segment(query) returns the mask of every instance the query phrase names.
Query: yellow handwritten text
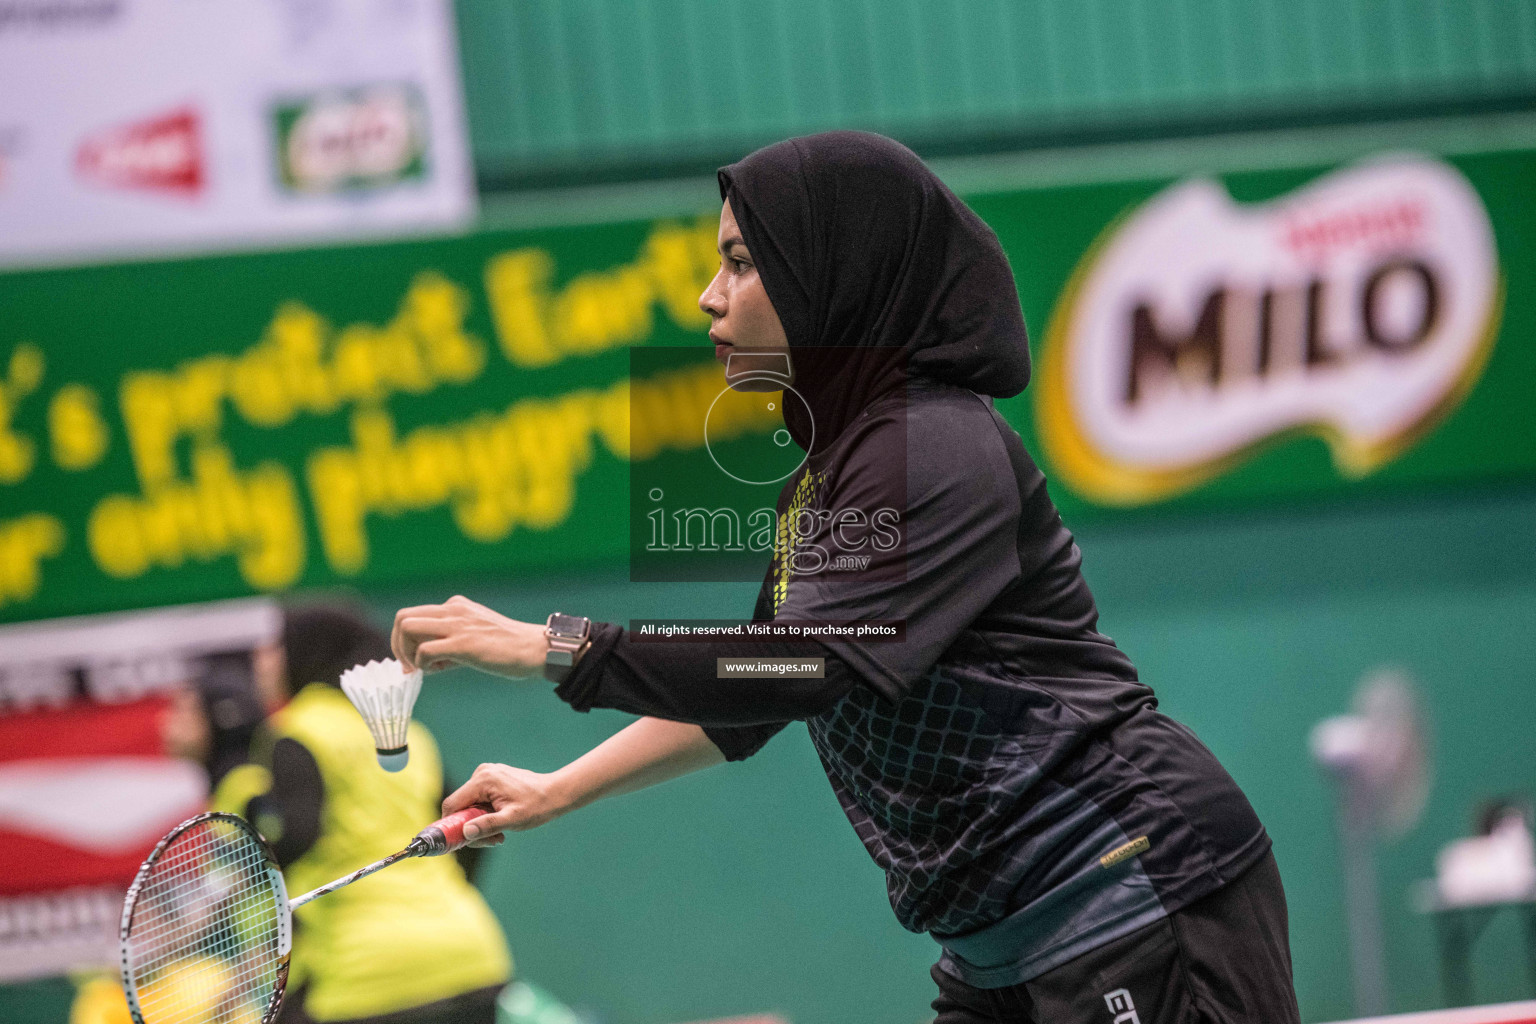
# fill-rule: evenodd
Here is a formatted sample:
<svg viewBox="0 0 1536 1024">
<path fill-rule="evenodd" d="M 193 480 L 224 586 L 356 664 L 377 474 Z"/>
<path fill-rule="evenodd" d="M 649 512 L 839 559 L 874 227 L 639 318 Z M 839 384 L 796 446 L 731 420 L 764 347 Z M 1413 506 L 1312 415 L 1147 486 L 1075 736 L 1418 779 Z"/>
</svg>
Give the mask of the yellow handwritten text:
<svg viewBox="0 0 1536 1024">
<path fill-rule="evenodd" d="M 201 443 L 193 450 L 191 480 L 165 483 L 142 495 L 110 494 L 100 500 L 90 514 L 87 531 L 88 548 L 96 564 L 107 575 L 124 580 L 140 576 L 153 567 L 176 568 L 191 560 L 202 562 L 233 554 L 242 579 L 256 589 L 278 589 L 294 583 L 303 571 L 306 553 L 303 520 L 297 490 L 289 471 L 279 463 L 267 460 L 246 473 L 237 469 L 227 448 L 215 443 Z"/>
<path fill-rule="evenodd" d="M 57 556 L 63 549 L 67 533 L 61 521 L 51 515 L 33 513 L 0 523 L 0 604 L 28 600 L 36 594 L 41 582 L 41 561 Z"/>
<path fill-rule="evenodd" d="M 438 273 L 426 270 L 415 277 L 394 319 L 384 327 L 358 322 L 334 332 L 324 319 L 300 303 L 287 303 L 277 311 L 262 340 L 237 355 L 210 355 L 183 362 L 171 371 L 140 371 L 126 374 L 120 385 L 119 402 L 140 486 L 147 491 L 176 477 L 176 442 L 182 437 L 216 440 L 222 427 L 225 401 L 248 423 L 265 429 L 286 424 L 302 413 L 326 415 L 347 403 L 374 404 L 396 393 L 424 394 L 445 383 L 458 384 L 475 379 L 485 367 L 485 344 L 462 328 L 469 304 L 468 292 Z"/>
<path fill-rule="evenodd" d="M 389 516 L 447 506 L 463 536 L 487 544 L 504 539 L 516 526 L 548 531 L 567 520 L 574 504 L 578 477 L 590 466 L 596 439 L 617 459 L 648 459 L 663 449 L 686 450 L 703 446 L 705 414 L 724 385 L 718 366 L 672 371 L 632 385 L 626 380 L 604 389 L 581 390 L 549 399 L 521 399 L 500 413 L 485 412 L 461 422 L 421 426 L 399 437 L 392 416 L 381 410 L 357 410 L 351 419 L 351 446 L 317 449 L 307 460 L 307 481 L 325 556 L 333 570 L 350 576 L 366 568 L 369 554 L 366 521 L 370 514 Z M 776 413 L 770 421 L 711 424 L 722 438 L 779 423 Z"/>
<path fill-rule="evenodd" d="M 545 250 L 533 248 L 513 250 L 491 258 L 485 269 L 485 284 L 498 339 L 505 357 L 515 365 L 530 367 L 549 365 L 569 355 L 584 355 L 645 341 L 654 331 L 653 307 L 658 304 L 676 324 L 687 330 L 703 330 L 710 320 L 698 307 L 698 299 L 718 267 L 714 219 L 704 219 L 689 225 L 666 223 L 655 225 L 635 261 L 606 270 L 583 273 L 558 290 L 554 289 L 555 259 Z"/>
<path fill-rule="evenodd" d="M 54 462 L 63 469 L 77 471 L 91 468 L 100 462 L 107 450 L 110 436 L 108 426 L 100 411 L 98 395 L 93 388 L 76 383 L 63 386 L 50 400 L 48 411 L 49 434 Z"/>
<path fill-rule="evenodd" d="M 21 401 L 39 386 L 45 370 L 45 358 L 42 350 L 32 343 L 22 343 L 13 350 L 8 364 L 6 378 L 0 381 L 0 484 L 12 484 L 23 480 L 32 470 L 37 455 L 32 439 L 13 431 L 15 416 Z"/>
</svg>

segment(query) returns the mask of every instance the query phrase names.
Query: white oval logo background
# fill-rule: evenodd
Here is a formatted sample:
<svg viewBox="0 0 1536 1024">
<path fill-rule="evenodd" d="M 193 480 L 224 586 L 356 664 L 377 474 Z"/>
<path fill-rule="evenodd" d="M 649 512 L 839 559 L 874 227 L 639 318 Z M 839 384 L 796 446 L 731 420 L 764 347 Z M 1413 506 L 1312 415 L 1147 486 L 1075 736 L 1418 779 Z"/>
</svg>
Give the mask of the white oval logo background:
<svg viewBox="0 0 1536 1024">
<path fill-rule="evenodd" d="M 1301 428 L 1328 440 L 1338 469 L 1348 476 L 1363 476 L 1399 454 L 1461 399 L 1480 373 L 1496 331 L 1499 307 L 1498 267 L 1491 224 L 1477 192 L 1455 168 L 1434 158 L 1396 154 L 1333 172 L 1289 194 L 1261 204 L 1240 206 L 1218 182 L 1200 178 L 1168 187 L 1108 230 L 1079 265 L 1048 330 L 1037 411 L 1042 441 L 1066 482 L 1095 501 L 1126 505 L 1158 500 L 1192 488 L 1229 468 L 1262 441 Z"/>
</svg>

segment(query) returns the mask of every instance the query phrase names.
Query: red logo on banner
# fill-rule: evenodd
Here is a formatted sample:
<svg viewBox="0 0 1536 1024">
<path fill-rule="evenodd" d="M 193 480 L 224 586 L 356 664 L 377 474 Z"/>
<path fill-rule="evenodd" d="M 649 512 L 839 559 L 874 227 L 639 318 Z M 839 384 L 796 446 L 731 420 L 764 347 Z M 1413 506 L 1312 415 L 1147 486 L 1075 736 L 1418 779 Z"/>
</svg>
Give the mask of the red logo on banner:
<svg viewBox="0 0 1536 1024">
<path fill-rule="evenodd" d="M 108 705 L 79 700 L 62 707 L 0 714 L 0 896 L 54 891 L 81 885 L 128 884 L 145 854 L 171 826 L 203 809 L 208 781 L 201 767 L 164 756 L 160 725 L 168 705 L 164 697 L 154 696 L 126 704 Z"/>
<path fill-rule="evenodd" d="M 105 130 L 82 142 L 77 153 L 76 170 L 82 177 L 113 187 L 164 192 L 190 198 L 200 194 L 206 184 L 199 115 L 195 109 L 185 108 L 149 120 Z"/>
</svg>

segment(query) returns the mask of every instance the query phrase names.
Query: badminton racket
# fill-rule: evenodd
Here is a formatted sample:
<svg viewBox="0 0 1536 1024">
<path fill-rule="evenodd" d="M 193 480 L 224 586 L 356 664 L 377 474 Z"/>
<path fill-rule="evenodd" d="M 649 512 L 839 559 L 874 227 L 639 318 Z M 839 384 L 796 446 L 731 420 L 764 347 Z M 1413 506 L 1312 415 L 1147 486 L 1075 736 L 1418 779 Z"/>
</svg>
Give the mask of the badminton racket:
<svg viewBox="0 0 1536 1024">
<path fill-rule="evenodd" d="M 277 861 L 263 838 L 242 817 L 220 812 L 203 813 L 178 825 L 158 843 L 143 863 L 125 898 L 120 928 L 120 974 L 134 1024 L 269 1024 L 276 1016 L 287 981 L 294 909 L 404 859 L 447 854 L 465 845 L 463 824 L 487 812 L 484 807 L 470 807 L 442 818 L 417 834 L 402 850 L 290 901 Z"/>
</svg>

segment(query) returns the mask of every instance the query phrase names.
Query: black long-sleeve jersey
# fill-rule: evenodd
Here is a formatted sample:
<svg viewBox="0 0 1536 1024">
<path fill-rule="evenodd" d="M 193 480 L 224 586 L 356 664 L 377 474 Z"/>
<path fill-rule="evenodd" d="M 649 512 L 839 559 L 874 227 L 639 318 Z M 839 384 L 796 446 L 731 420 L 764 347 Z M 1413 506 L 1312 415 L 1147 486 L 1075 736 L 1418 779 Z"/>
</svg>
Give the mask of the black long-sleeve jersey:
<svg viewBox="0 0 1536 1024">
<path fill-rule="evenodd" d="M 757 620 L 901 620 L 906 630 L 901 642 L 815 641 L 717 644 L 637 642 L 614 624 L 598 624 L 591 649 L 557 693 L 578 709 L 600 706 L 700 724 L 729 759 L 750 756 L 790 720 L 804 720 L 837 798 L 870 854 L 885 872 L 892 906 L 905 928 L 929 932 L 942 944 L 944 969 L 981 988 L 1017 984 L 1181 908 L 1238 876 L 1269 850 L 1269 838 L 1236 783 L 1191 732 L 1157 710 L 1157 699 L 1113 641 L 1097 631 L 1097 609 L 1080 570 L 1080 551 L 1047 494 L 1043 475 L 989 400 L 963 388 L 916 379 L 876 402 L 788 481 L 778 501 L 780 539 L 755 609 Z M 822 655 L 825 679 L 718 679 L 715 658 Z M 848 526 L 894 509 L 899 543 L 881 546 L 878 531 Z M 861 568 L 832 571 L 826 554 L 851 549 L 870 556 Z"/>
</svg>

